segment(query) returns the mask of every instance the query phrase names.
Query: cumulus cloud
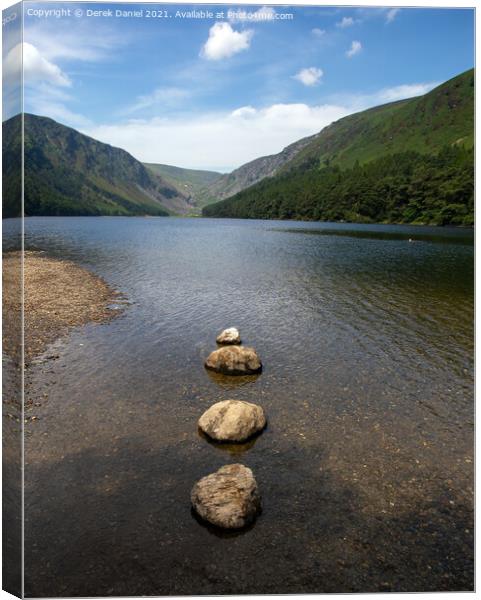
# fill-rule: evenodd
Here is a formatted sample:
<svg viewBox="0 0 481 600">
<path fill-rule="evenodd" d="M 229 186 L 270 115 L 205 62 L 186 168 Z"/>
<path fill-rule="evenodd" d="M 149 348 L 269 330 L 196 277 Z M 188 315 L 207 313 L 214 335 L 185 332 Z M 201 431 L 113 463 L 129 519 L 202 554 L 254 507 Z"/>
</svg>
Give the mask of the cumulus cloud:
<svg viewBox="0 0 481 600">
<path fill-rule="evenodd" d="M 393 9 L 389 9 L 386 14 L 386 23 L 390 23 L 394 21 L 396 17 L 400 10 L 400 8 L 391 8 Z"/>
<path fill-rule="evenodd" d="M 156 118 L 145 120 L 131 120 L 120 124 L 83 128 L 84 133 L 102 141 L 125 149 L 142 161 L 172 164 L 191 168 L 229 170 L 260 156 L 276 153 L 289 144 L 303 137 L 316 133 L 331 122 L 348 114 L 349 109 L 343 106 L 329 105 L 310 106 L 305 104 L 275 104 L 264 108 L 256 108 L 250 105 L 240 107 L 228 113 L 209 113 L 171 118 Z"/>
<path fill-rule="evenodd" d="M 345 28 L 353 26 L 355 21 L 354 20 L 352 17 L 343 17 L 342 20 L 337 23 L 336 24 L 337 27 L 341 28 Z"/>
<path fill-rule="evenodd" d="M 28 86 L 37 83 L 47 83 L 54 86 L 67 87 L 71 87 L 71 81 L 67 75 L 55 64 L 44 57 L 34 45 L 25 42 L 22 44 L 18 44 L 9 51 L 4 62 L 3 76 L 8 81 L 18 73 L 18 65 L 21 64 L 23 50 L 23 66 L 25 82 Z"/>
<path fill-rule="evenodd" d="M 228 58 L 240 52 L 248 49 L 253 35 L 253 30 L 238 31 L 234 30 L 230 24 L 226 22 L 217 22 L 210 28 L 208 39 L 202 48 L 200 56 L 208 60 L 219 60 Z"/>
<path fill-rule="evenodd" d="M 362 49 L 362 45 L 361 42 L 354 40 L 351 44 L 350 48 L 346 53 L 347 58 L 351 58 L 356 55 L 360 53 Z"/>
<path fill-rule="evenodd" d="M 103 26 L 92 28 L 88 20 L 77 20 L 73 26 L 60 31 L 57 23 L 51 24 L 45 21 L 28 25 L 25 32 L 25 38 L 30 42 L 24 44 L 24 67 L 26 87 L 25 96 L 26 110 L 37 114 L 46 115 L 75 127 L 90 126 L 92 121 L 75 111 L 75 98 L 65 93 L 65 89 L 73 87 L 74 83 L 62 68 L 67 63 L 72 70 L 72 64 L 80 62 L 93 63 L 112 59 L 114 50 L 128 41 L 128 35 L 124 34 L 120 35 Z"/>
<path fill-rule="evenodd" d="M 326 31 L 322 29 L 318 28 L 313 28 L 311 31 L 312 35 L 313 35 L 318 38 L 322 37 L 325 35 Z"/>
<path fill-rule="evenodd" d="M 320 81 L 323 75 L 323 71 L 321 69 L 314 67 L 308 67 L 300 70 L 293 78 L 297 80 L 306 86 L 313 86 L 317 85 Z"/>
<path fill-rule="evenodd" d="M 71 87 L 71 81 L 67 75 L 63 73 L 61 69 L 55 64 L 42 56 L 36 47 L 29 43 L 23 42 L 23 61 L 24 77 L 27 84 L 36 81 L 45 81 L 54 85 L 64 87 Z"/>
<path fill-rule="evenodd" d="M 22 45 L 18 44 L 13 47 L 10 50 L 7 54 L 3 62 L 3 66 L 2 75 L 4 82 L 16 81 L 18 77 L 19 69 L 19 65 L 21 65 L 21 61 Z"/>
<path fill-rule="evenodd" d="M 277 153 L 291 143 L 309 135 L 315 134 L 331 123 L 347 115 L 384 103 L 420 95 L 426 93 L 436 86 L 438 82 L 406 84 L 385 88 L 369 94 L 346 95 L 330 98 L 325 104 L 311 106 L 303 103 L 275 104 L 261 108 L 250 105 L 241 106 L 229 112 L 195 114 L 147 119 L 131 119 L 122 123 L 100 126 L 86 125 L 81 128 L 83 132 L 97 139 L 125 149 L 144 162 L 157 162 L 193 168 L 228 171 L 260 156 Z"/>
</svg>

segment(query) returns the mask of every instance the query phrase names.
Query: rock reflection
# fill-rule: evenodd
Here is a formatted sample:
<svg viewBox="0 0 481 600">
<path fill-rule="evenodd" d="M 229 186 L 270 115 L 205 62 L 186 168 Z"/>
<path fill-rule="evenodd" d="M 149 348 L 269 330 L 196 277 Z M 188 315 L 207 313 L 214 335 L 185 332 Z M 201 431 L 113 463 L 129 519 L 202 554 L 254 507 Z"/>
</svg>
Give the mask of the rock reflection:
<svg viewBox="0 0 481 600">
<path fill-rule="evenodd" d="M 197 430 L 199 437 L 208 443 L 212 446 L 233 456 L 238 456 L 243 454 L 253 448 L 257 440 L 263 432 L 265 434 L 266 429 L 256 433 L 246 441 L 241 443 L 221 442 L 214 440 L 208 436 L 199 428 Z"/>
<path fill-rule="evenodd" d="M 237 376 L 229 375 L 225 375 L 211 370 L 205 369 L 206 373 L 212 381 L 218 385 L 222 388 L 227 389 L 234 389 L 255 383 L 261 374 L 247 375 Z"/>
</svg>

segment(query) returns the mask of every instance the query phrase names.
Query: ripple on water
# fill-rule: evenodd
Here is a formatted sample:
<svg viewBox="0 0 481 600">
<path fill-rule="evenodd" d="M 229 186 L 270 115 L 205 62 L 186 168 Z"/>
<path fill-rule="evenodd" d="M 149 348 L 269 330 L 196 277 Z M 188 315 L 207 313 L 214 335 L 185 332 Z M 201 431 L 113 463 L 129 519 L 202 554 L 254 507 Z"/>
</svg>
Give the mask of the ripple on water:
<svg viewBox="0 0 481 600">
<path fill-rule="evenodd" d="M 132 302 L 123 315 L 108 324 L 88 326 L 71 334 L 48 371 L 38 364 L 30 373 L 37 390 L 48 397 L 36 409 L 39 419 L 27 425 L 27 562 L 31 575 L 27 585 L 31 596 L 52 595 L 290 592 L 468 589 L 472 582 L 473 300 L 473 232 L 380 226 L 325 225 L 330 232 L 313 233 L 324 225 L 191 219 L 43 218 L 26 220 L 27 246 L 74 260 L 98 273 Z M 232 538 L 217 537 L 192 519 L 188 501 L 191 485 L 201 476 L 230 461 L 241 461 L 253 468 L 263 495 L 264 512 L 253 528 Z M 250 446 L 230 448 L 207 443 L 197 433 L 197 419 L 213 402 L 230 398 L 254 401 L 265 408 L 270 425 Z M 223 379 L 205 371 L 202 363 L 215 346 L 216 333 L 229 326 L 239 327 L 244 344 L 256 347 L 265 368 L 261 376 L 250 379 Z M 405 236 L 426 240 L 413 244 Z"/>
</svg>

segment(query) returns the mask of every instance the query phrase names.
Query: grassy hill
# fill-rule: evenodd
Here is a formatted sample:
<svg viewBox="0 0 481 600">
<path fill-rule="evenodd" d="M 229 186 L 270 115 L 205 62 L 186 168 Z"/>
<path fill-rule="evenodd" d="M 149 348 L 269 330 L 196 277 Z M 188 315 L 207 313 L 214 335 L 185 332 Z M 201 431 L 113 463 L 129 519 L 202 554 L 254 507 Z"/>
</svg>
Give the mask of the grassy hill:
<svg viewBox="0 0 481 600">
<path fill-rule="evenodd" d="M 444 146 L 458 143 L 470 148 L 474 144 L 474 70 L 469 70 L 436 88 L 424 96 L 379 106 L 344 118 L 327 127 L 302 151 L 297 155 L 291 163 L 284 166 L 284 171 L 316 158 L 321 166 L 338 164 L 341 168 L 353 166 L 358 160 L 361 165 L 384 155 L 412 151 L 422 153 L 434 153 Z"/>
<path fill-rule="evenodd" d="M 155 215 L 164 216 L 170 213 L 185 213 L 191 210 L 187 197 L 160 176 L 154 174 L 127 152 L 95 140 L 48 118 L 25 114 L 25 215 Z M 15 216 L 15 161 L 18 156 L 21 142 L 19 125 L 20 117 L 16 116 L 3 123 L 3 158 L 5 182 L 4 193 L 4 217 Z M 12 188 L 12 197 L 8 195 Z"/>
<path fill-rule="evenodd" d="M 160 176 L 179 191 L 183 195 L 187 196 L 196 207 L 202 207 L 212 201 L 212 197 L 207 188 L 222 177 L 221 173 L 211 171 L 187 169 L 169 165 L 150 163 L 143 164 L 154 173 Z"/>
<path fill-rule="evenodd" d="M 384 105 L 346 117 L 325 128 L 278 170 L 276 175 L 244 190 L 232 197 L 207 207 L 202 211 L 205 216 L 256 218 L 292 218 L 303 219 L 432 223 L 437 224 L 471 224 L 473 219 L 474 73 L 471 69 L 421 97 Z"/>
</svg>

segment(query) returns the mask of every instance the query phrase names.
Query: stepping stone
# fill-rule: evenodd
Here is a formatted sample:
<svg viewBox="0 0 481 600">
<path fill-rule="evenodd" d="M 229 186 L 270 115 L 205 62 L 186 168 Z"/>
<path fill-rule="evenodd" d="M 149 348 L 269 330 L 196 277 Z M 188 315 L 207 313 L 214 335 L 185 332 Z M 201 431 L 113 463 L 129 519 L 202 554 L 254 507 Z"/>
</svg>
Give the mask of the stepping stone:
<svg viewBox="0 0 481 600">
<path fill-rule="evenodd" d="M 205 367 L 216 372 L 228 375 L 247 375 L 259 373 L 262 369 L 262 364 L 255 350 L 249 347 L 239 346 L 231 345 L 233 346 L 226 346 L 212 352 L 205 362 Z"/>
<path fill-rule="evenodd" d="M 236 400 L 224 400 L 216 403 L 203 413 L 198 422 L 199 428 L 207 435 L 214 440 L 224 442 L 243 442 L 264 429 L 266 425 L 266 419 L 262 407 L 252 403 Z"/>
<path fill-rule="evenodd" d="M 241 464 L 231 464 L 221 467 L 218 471 L 199 480 L 194 486 L 191 493 L 191 500 L 193 508 L 202 519 L 216 526 L 226 529 L 240 529 L 253 522 L 261 509 L 261 499 L 258 491 L 258 487 L 252 471 L 248 468 Z"/>
<path fill-rule="evenodd" d="M 217 336 L 216 340 L 218 344 L 233 345 L 237 344 L 241 344 L 241 340 L 239 331 L 235 328 L 229 328 L 224 330 Z"/>
</svg>

